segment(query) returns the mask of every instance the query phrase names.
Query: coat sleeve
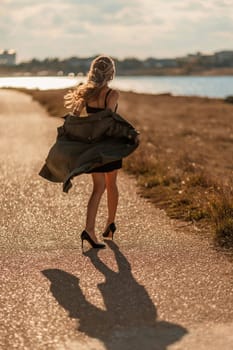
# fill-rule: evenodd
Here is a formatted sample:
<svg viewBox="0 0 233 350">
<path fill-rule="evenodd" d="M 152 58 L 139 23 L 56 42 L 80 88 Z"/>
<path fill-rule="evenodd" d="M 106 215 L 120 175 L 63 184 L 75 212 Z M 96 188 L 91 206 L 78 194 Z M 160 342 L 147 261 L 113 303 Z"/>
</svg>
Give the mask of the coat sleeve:
<svg viewBox="0 0 233 350">
<path fill-rule="evenodd" d="M 132 143 L 138 142 L 138 138 L 139 132 L 127 121 L 123 118 L 117 114 L 113 114 L 113 122 L 108 129 L 106 133 L 107 136 L 119 138 L 127 138 L 131 144 Z"/>
</svg>

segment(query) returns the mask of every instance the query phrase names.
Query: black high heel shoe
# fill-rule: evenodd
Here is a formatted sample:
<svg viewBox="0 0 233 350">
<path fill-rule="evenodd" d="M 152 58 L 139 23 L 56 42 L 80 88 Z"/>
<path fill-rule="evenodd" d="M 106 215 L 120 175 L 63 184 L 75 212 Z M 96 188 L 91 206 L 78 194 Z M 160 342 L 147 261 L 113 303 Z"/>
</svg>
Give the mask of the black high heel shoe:
<svg viewBox="0 0 233 350">
<path fill-rule="evenodd" d="M 112 233 L 112 241 L 113 239 L 114 233 L 116 230 L 116 226 L 114 222 L 110 224 L 102 235 L 104 236 L 102 237 L 106 237 L 105 238 L 109 236 L 110 232 Z"/>
<path fill-rule="evenodd" d="M 95 243 L 92 238 L 91 238 L 87 232 L 87 231 L 84 230 L 81 234 L 82 248 L 83 251 L 83 242 L 84 240 L 88 241 L 88 242 L 92 247 L 93 248 L 102 249 L 106 247 L 105 244 L 101 243 Z"/>
</svg>

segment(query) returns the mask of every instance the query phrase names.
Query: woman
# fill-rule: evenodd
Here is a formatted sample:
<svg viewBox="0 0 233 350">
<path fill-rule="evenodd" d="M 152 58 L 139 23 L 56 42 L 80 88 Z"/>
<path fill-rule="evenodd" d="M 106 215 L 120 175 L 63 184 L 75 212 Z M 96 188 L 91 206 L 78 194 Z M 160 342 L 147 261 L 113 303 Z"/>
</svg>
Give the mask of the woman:
<svg viewBox="0 0 233 350">
<path fill-rule="evenodd" d="M 84 108 L 88 114 L 96 113 L 107 108 L 116 112 L 119 95 L 117 91 L 109 88 L 108 84 L 113 78 L 115 74 L 115 67 L 114 62 L 109 56 L 98 56 L 92 63 L 88 74 L 87 83 L 78 86 L 76 90 L 65 95 L 65 106 L 73 109 L 73 113 L 80 116 Z M 91 172 L 93 183 L 93 190 L 89 200 L 87 208 L 86 225 L 85 229 L 81 235 L 82 242 L 86 239 L 94 248 L 104 248 L 105 244 L 98 243 L 95 231 L 95 223 L 98 207 L 102 196 L 106 187 L 107 193 L 108 215 L 105 229 L 103 235 L 105 237 L 113 237 L 116 227 L 114 223 L 118 204 L 117 171 L 122 167 L 122 160 L 118 160 L 90 170 Z"/>
<path fill-rule="evenodd" d="M 117 172 L 122 166 L 122 158 L 127 156 L 137 148 L 138 144 L 138 132 L 129 122 L 116 113 L 118 101 L 118 92 L 109 88 L 108 83 L 113 79 L 115 72 L 115 66 L 113 60 L 107 56 L 99 56 L 92 63 L 88 75 L 86 83 L 78 86 L 74 91 L 69 91 L 65 96 L 65 106 L 73 111 L 66 115 L 64 124 L 58 128 L 58 135 L 55 143 L 50 150 L 46 161 L 39 174 L 46 179 L 53 182 L 63 182 L 63 191 L 67 193 L 72 185 L 70 180 L 75 176 L 85 173 L 91 173 L 93 182 L 93 190 L 88 203 L 85 230 L 81 233 L 82 247 L 85 239 L 95 248 L 104 248 L 105 244 L 98 242 L 95 232 L 95 223 L 97 212 L 101 198 L 106 188 L 107 190 L 108 216 L 103 237 L 113 237 L 116 230 L 115 219 L 118 202 Z M 84 113 L 86 117 L 82 117 Z"/>
</svg>

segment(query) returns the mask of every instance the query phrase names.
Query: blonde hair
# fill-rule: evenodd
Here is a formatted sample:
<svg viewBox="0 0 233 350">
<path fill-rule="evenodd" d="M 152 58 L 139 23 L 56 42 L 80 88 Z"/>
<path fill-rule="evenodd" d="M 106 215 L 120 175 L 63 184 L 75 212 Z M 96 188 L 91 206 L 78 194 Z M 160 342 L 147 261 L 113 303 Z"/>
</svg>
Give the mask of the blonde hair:
<svg viewBox="0 0 233 350">
<path fill-rule="evenodd" d="M 91 64 L 88 74 L 86 83 L 78 85 L 74 90 L 69 90 L 67 94 L 64 97 L 65 101 L 64 106 L 71 109 L 76 110 L 80 110 L 84 106 L 85 102 L 87 102 L 94 97 L 98 95 L 102 87 L 112 80 L 115 74 L 115 66 L 114 62 L 112 58 L 108 56 L 101 55 L 94 59 Z"/>
</svg>

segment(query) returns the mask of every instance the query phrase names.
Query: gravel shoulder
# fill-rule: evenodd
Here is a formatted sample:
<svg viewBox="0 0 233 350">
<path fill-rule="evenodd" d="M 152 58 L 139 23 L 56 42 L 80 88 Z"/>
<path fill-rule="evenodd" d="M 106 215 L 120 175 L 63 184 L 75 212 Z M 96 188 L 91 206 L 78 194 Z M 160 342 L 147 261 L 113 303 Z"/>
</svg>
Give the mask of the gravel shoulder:
<svg viewBox="0 0 233 350">
<path fill-rule="evenodd" d="M 0 90 L 0 179 L 1 183 L 0 242 L 1 284 L 0 301 L 0 349 L 69 349 L 124 350 L 129 349 L 166 350 L 206 350 L 232 349 L 233 339 L 232 331 L 233 323 L 233 266 L 224 255 L 214 250 L 209 241 L 181 227 L 181 223 L 169 219 L 164 211 L 157 209 L 149 202 L 138 195 L 134 179 L 120 171 L 118 180 L 120 196 L 117 224 L 116 241 L 107 243 L 107 249 L 101 251 L 87 250 L 84 256 L 81 252 L 80 234 L 84 225 L 87 200 L 91 189 L 90 177 L 86 174 L 76 178 L 69 194 L 62 193 L 62 185 L 49 183 L 37 175 L 56 136 L 56 129 L 61 123 L 60 119 L 48 117 L 44 109 L 27 95 L 14 91 Z M 102 232 L 106 217 L 106 199 L 104 196 L 97 219 L 97 232 Z"/>
</svg>

